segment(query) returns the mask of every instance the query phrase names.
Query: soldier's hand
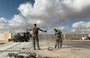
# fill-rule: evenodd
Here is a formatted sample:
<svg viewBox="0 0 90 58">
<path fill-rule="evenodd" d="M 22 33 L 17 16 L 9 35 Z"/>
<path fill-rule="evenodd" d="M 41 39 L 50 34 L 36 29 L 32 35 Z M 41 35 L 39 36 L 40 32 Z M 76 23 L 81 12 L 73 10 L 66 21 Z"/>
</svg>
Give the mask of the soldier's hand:
<svg viewBox="0 0 90 58">
<path fill-rule="evenodd" d="M 48 32 L 46 30 L 43 32 Z"/>
</svg>

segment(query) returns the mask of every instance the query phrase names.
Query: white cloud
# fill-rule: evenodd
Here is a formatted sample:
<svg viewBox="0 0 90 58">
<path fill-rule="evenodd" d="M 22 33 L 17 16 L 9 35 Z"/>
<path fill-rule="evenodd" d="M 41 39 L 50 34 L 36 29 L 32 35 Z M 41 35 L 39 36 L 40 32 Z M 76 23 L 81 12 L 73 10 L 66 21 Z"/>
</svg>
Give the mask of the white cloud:
<svg viewBox="0 0 90 58">
<path fill-rule="evenodd" d="M 61 19 L 63 17 L 63 14 L 60 13 L 60 9 L 58 9 L 58 7 L 59 5 L 57 5 L 58 3 L 57 3 L 57 0 L 35 0 L 36 1 L 34 5 L 34 7 L 32 7 L 30 6 L 31 4 L 30 3 L 26 3 L 26 4 L 21 4 L 18 9 L 20 10 L 21 14 L 23 14 L 23 16 L 25 16 L 29 21 L 33 21 L 35 24 L 36 20 L 43 21 L 43 23 L 42 24 L 51 24 L 51 23 L 54 23 L 57 22 L 58 20 L 63 20 Z M 26 11 L 26 10 L 29 10 L 29 11 Z M 59 13 L 60 13 L 60 14 Z M 30 23 L 31 23 L 31 22 Z"/>
<path fill-rule="evenodd" d="M 62 0 L 61 5 L 62 5 L 62 9 L 64 12 L 66 17 L 69 18 L 81 18 L 90 17 L 90 11 L 89 13 L 90 7 L 90 2 L 89 4 L 90 0 Z"/>
<path fill-rule="evenodd" d="M 0 17 L 0 31 L 9 31 L 22 30 L 26 28 L 27 27 L 26 24 L 27 26 L 26 21 L 23 17 L 24 16 L 22 16 L 18 14 L 19 15 L 14 15 L 14 17 L 12 19 L 8 20 L 2 17 L 1 19 Z"/>
<path fill-rule="evenodd" d="M 84 28 L 82 29 L 86 28 L 84 29 L 88 28 L 86 29 L 90 28 L 90 22 L 81 21 L 73 23 L 72 27 L 75 28 Z"/>
<path fill-rule="evenodd" d="M 0 20 L 0 25 L 4 25 L 7 24 L 7 20 L 5 18 L 1 17 Z"/>
<path fill-rule="evenodd" d="M 17 26 L 21 27 L 19 26 L 24 26 L 26 22 L 25 21 L 25 20 L 22 16 L 18 15 L 14 15 L 14 17 L 10 20 L 8 21 L 9 25 L 10 26 L 15 27 L 19 27 Z"/>
<path fill-rule="evenodd" d="M 0 29 L 2 30 L 3 29 L 4 30 L 9 28 L 7 24 L 8 24 L 8 22 L 5 18 L 1 17 L 0 20 Z"/>
<path fill-rule="evenodd" d="M 80 10 L 80 11 L 88 6 L 90 6 L 90 0 L 63 0 L 62 3 L 63 3 L 69 7 L 75 9 L 76 10 Z"/>
<path fill-rule="evenodd" d="M 25 16 L 29 16 L 27 15 L 31 12 L 32 8 L 32 5 L 29 3 L 24 3 L 26 4 L 21 4 L 18 9 L 19 11 L 20 9 L 20 13 Z"/>
<path fill-rule="evenodd" d="M 88 21 L 81 21 L 73 23 L 72 27 L 71 32 L 76 33 L 90 33 L 90 21 L 86 22 Z"/>
<path fill-rule="evenodd" d="M 42 26 L 47 25 L 55 27 L 55 26 L 52 25 L 60 24 L 65 23 L 63 22 L 67 21 L 67 18 L 73 18 L 73 19 L 77 18 L 81 18 L 90 17 L 90 0 L 35 0 L 35 3 L 33 7 L 28 1 L 28 3 L 20 4 L 20 7 L 19 5 L 18 10 L 21 12 L 17 15 L 13 15 L 15 16 L 7 22 L 9 23 L 7 23 L 6 19 L 2 18 L 0 18 L 0 25 L 3 25 L 3 24 L 8 25 L 13 29 L 17 28 L 15 29 L 17 29 L 21 28 L 19 29 L 23 29 L 27 28 L 27 26 L 29 27 L 30 25 L 36 23 Z M 84 28 L 89 28 L 90 22 L 86 22 L 82 21 L 80 22 L 78 22 L 74 23 L 72 27 L 77 28 L 81 28 L 79 27 Z M 62 27 L 59 28 L 64 29 L 64 27 L 60 28 Z M 3 26 L 1 26 L 2 29 Z M 74 31 L 76 30 L 71 30 Z M 88 27 L 87 25 L 88 23 Z"/>
<path fill-rule="evenodd" d="M 57 24 L 59 24 L 67 20 L 66 18 L 77 18 L 90 17 L 90 11 L 89 13 L 90 7 L 90 2 L 89 4 L 90 1 L 89 0 L 83 1 L 85 0 L 60 0 L 62 1 L 58 0 L 35 0 L 35 3 L 33 7 L 32 6 L 30 3 L 25 3 L 20 5 L 18 9 L 21 13 L 21 14 L 27 18 L 30 24 L 35 23 L 36 23 L 37 20 L 44 22 L 41 24 L 53 24 L 57 22 L 59 23 Z"/>
</svg>

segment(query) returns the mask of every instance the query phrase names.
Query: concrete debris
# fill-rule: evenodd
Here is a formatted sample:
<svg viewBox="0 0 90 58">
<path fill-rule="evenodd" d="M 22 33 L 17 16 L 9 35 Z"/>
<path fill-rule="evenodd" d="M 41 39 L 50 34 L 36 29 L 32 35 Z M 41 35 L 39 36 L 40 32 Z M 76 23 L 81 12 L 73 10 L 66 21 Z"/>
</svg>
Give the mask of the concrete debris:
<svg viewBox="0 0 90 58">
<path fill-rule="evenodd" d="M 38 58 L 35 56 L 37 56 L 35 52 L 33 53 L 29 52 L 24 54 L 22 53 L 8 53 L 8 55 L 6 56 L 17 58 Z M 26 54 L 28 55 L 25 55 Z"/>
</svg>

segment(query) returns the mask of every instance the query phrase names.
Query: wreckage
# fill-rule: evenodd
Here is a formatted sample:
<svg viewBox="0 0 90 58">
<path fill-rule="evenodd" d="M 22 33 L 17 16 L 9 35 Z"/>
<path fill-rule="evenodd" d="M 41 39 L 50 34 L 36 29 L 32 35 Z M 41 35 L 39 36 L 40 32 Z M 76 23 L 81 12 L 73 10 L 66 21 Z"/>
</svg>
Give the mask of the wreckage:
<svg viewBox="0 0 90 58">
<path fill-rule="evenodd" d="M 30 38 L 31 38 L 31 34 L 27 34 L 27 32 L 22 32 L 24 33 L 18 33 L 15 35 L 13 35 L 13 38 L 8 41 L 20 42 L 29 42 Z"/>
</svg>

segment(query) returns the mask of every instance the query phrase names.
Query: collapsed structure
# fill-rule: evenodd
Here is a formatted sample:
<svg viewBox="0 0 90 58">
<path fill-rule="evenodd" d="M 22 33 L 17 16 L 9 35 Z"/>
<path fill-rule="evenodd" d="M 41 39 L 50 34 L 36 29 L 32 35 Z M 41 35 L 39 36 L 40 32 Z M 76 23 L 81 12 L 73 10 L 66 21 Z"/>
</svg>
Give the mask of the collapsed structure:
<svg viewBox="0 0 90 58">
<path fill-rule="evenodd" d="M 12 38 L 12 33 L 10 32 L 0 32 L 0 40 L 1 42 L 6 41 L 7 41 Z"/>
</svg>

